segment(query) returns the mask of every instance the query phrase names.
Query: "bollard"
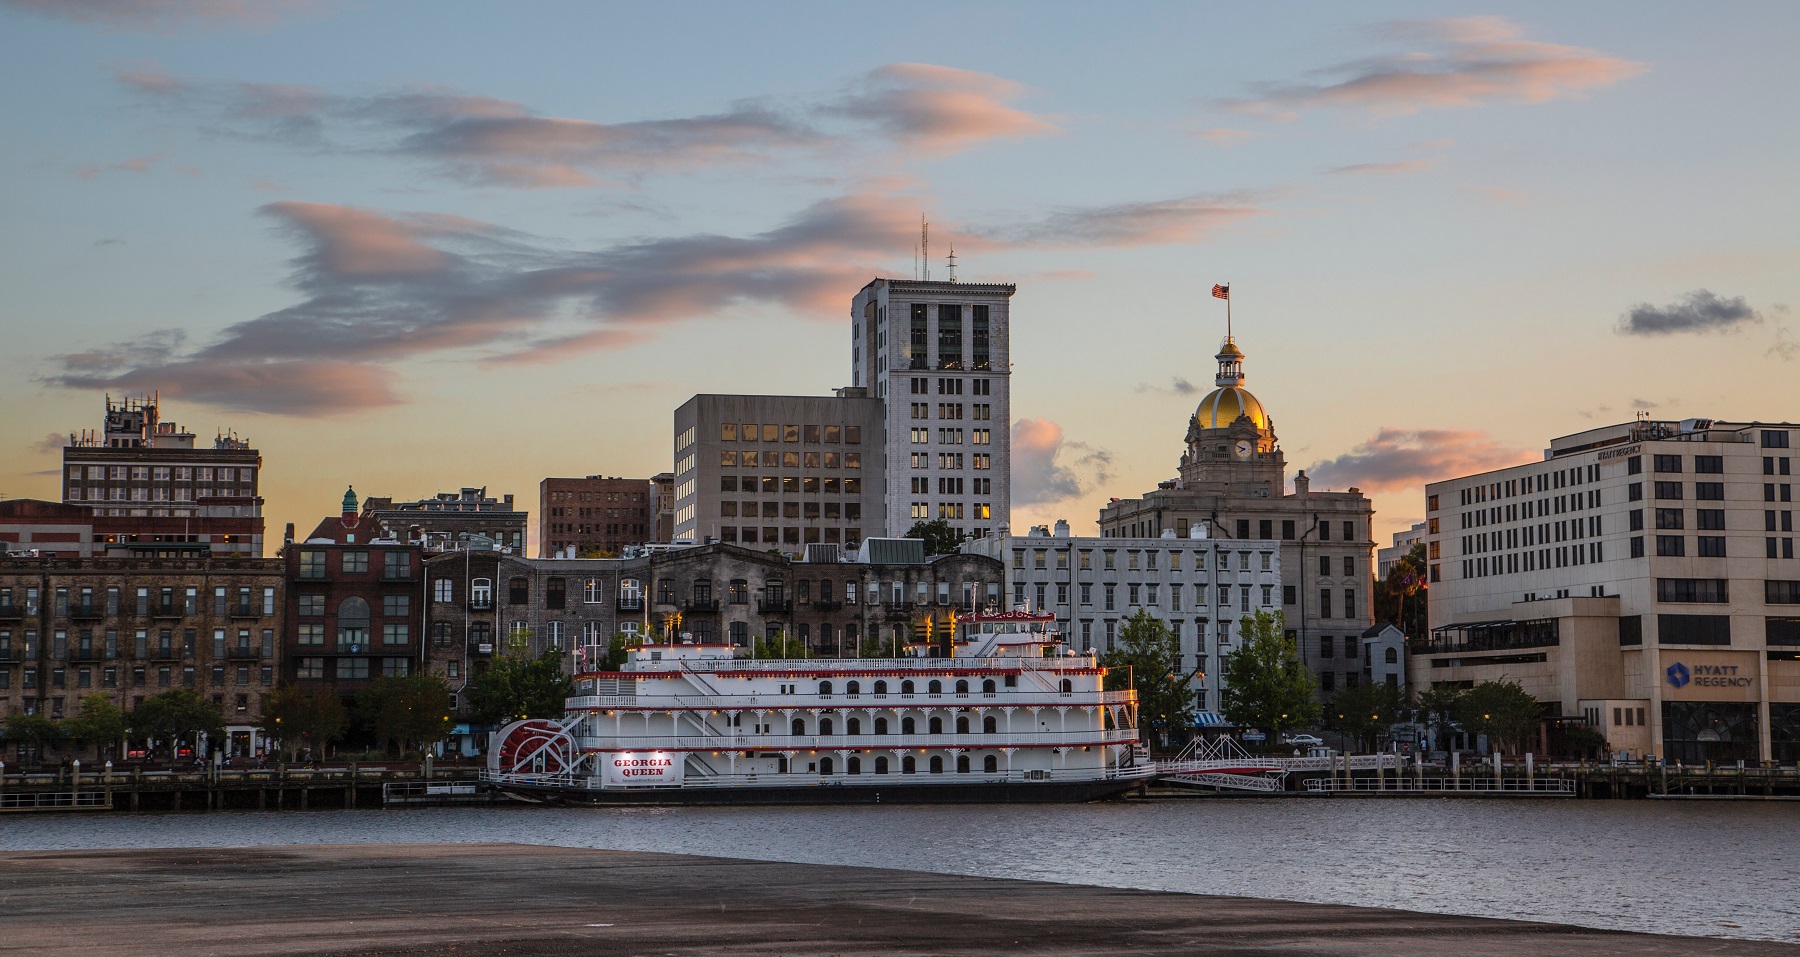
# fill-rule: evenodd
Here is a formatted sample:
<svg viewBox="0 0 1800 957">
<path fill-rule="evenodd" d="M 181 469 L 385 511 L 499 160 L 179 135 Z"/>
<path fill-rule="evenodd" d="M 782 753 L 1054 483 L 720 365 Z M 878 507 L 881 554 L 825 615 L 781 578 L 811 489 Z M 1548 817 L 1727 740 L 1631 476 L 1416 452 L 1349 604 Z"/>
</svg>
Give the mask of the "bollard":
<svg viewBox="0 0 1800 957">
<path fill-rule="evenodd" d="M 1453 785 L 1453 789 L 1460 790 L 1460 752 L 1456 751 L 1452 751 L 1450 765 Z"/>
<path fill-rule="evenodd" d="M 1496 750 L 1492 753 L 1493 775 L 1495 787 L 1500 790 L 1504 790 L 1504 786 L 1502 774 L 1503 758 L 1502 752 Z"/>
<path fill-rule="evenodd" d="M 81 768 L 81 763 L 79 759 L 72 760 L 71 789 L 71 793 L 79 793 L 80 788 Z"/>
<path fill-rule="evenodd" d="M 111 759 L 107 759 L 104 765 L 104 783 L 105 799 L 107 808 L 111 810 L 113 800 L 112 795 L 113 773 L 113 764 Z"/>
<path fill-rule="evenodd" d="M 1534 759 L 1533 753 L 1528 752 L 1525 756 L 1525 765 L 1527 781 L 1527 790 L 1535 790 Z"/>
</svg>

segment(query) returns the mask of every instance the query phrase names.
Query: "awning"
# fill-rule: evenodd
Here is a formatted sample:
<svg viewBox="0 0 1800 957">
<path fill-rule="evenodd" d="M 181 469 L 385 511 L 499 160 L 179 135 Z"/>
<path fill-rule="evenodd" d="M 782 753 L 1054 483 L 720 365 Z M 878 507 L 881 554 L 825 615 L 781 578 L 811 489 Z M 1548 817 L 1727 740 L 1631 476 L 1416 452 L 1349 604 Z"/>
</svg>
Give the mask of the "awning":
<svg viewBox="0 0 1800 957">
<path fill-rule="evenodd" d="M 1196 712 L 1193 723 L 1195 727 L 1208 727 L 1229 726 L 1229 722 L 1222 716 L 1216 713 L 1208 711 Z"/>
</svg>

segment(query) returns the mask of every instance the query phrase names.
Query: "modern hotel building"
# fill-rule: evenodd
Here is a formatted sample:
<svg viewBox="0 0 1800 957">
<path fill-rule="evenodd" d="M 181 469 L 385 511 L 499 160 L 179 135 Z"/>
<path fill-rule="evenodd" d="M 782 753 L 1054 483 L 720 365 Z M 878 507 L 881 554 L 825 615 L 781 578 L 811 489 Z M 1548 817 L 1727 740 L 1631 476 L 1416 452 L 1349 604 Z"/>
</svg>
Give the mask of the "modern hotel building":
<svg viewBox="0 0 1800 957">
<path fill-rule="evenodd" d="M 1611 749 L 1679 761 L 1800 760 L 1800 561 L 1794 552 L 1792 424 L 1691 420 L 1629 422 L 1554 439 L 1541 462 L 1429 484 L 1427 494 L 1430 637 L 1414 645 L 1409 677 L 1418 687 L 1513 679 L 1567 721 L 1586 724 L 1605 734 Z"/>
</svg>

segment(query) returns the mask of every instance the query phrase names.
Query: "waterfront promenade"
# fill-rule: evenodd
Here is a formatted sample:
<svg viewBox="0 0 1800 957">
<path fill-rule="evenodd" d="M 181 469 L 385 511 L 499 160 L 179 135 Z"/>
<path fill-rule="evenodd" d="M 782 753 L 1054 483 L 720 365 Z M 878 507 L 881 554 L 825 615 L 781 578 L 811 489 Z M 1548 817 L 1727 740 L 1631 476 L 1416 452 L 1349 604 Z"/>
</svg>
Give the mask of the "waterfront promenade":
<svg viewBox="0 0 1800 957">
<path fill-rule="evenodd" d="M 40 955 L 233 954 L 251 955 L 492 953 L 513 955 L 714 954 L 848 955 L 1026 953 L 1040 955 L 1351 954 L 1562 957 L 1616 955 L 1793 955 L 1796 947 L 1774 943 L 1630 934 L 1567 926 L 1337 906 L 857 868 L 532 846 L 431 844 L 0 853 L 0 950 Z"/>
</svg>

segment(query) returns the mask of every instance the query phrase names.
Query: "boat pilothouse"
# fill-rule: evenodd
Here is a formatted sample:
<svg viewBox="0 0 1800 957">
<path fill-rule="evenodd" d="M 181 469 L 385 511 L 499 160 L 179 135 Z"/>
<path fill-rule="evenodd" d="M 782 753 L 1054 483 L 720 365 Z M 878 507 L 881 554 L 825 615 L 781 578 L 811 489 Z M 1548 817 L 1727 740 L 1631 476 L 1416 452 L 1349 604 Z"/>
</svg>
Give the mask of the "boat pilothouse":
<svg viewBox="0 0 1800 957">
<path fill-rule="evenodd" d="M 644 644 L 632 647 L 620 671 L 582 671 L 562 721 L 521 720 L 496 732 L 486 777 L 505 791 L 524 798 L 606 803 L 773 803 L 1087 800 L 1123 792 L 1155 774 L 1138 738 L 1135 692 L 1103 690 L 1103 671 L 1092 653 L 1068 651 L 1053 629 L 1054 617 L 1017 611 L 955 617 L 940 641 L 906 644 L 902 658 L 753 660 L 739 647 L 705 644 Z"/>
</svg>

